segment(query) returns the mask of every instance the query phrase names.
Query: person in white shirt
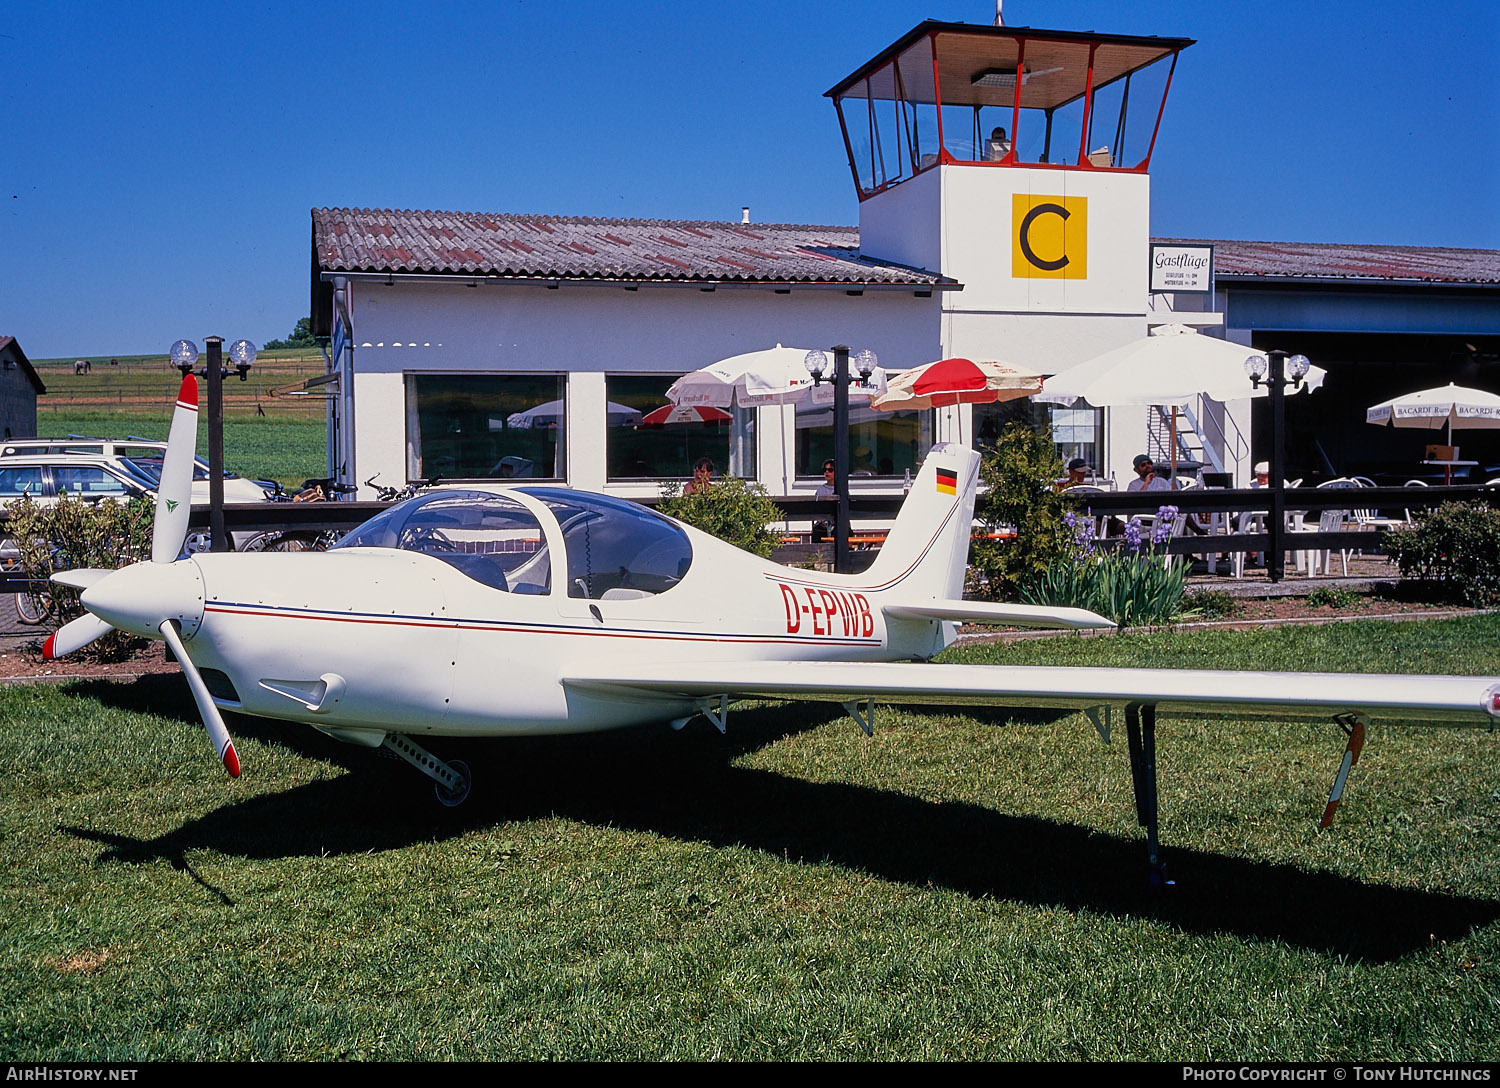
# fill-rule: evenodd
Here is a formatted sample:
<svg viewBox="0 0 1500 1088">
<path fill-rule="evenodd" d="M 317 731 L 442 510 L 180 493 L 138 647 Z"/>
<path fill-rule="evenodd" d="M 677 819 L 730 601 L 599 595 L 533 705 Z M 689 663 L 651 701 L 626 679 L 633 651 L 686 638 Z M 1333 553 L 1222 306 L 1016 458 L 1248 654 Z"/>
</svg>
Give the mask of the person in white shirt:
<svg viewBox="0 0 1500 1088">
<path fill-rule="evenodd" d="M 1127 491 L 1156 490 L 1172 490 L 1174 485 L 1168 480 L 1160 478 L 1155 475 L 1155 467 L 1151 459 L 1146 454 L 1136 455 L 1133 461 L 1133 467 L 1137 475 L 1137 479 L 1131 481 L 1127 487 Z"/>
</svg>

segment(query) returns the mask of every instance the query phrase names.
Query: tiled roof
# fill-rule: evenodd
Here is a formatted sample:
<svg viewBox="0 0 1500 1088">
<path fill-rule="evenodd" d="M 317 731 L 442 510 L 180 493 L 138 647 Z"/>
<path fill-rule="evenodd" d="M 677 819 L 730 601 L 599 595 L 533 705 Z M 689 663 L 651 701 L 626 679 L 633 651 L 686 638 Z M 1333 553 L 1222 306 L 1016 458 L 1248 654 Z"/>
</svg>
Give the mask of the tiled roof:
<svg viewBox="0 0 1500 1088">
<path fill-rule="evenodd" d="M 953 279 L 860 255 L 858 228 L 844 227 L 570 217 L 419 211 L 317 208 L 312 211 L 315 260 L 321 272 L 379 273 L 626 282 L 716 282 L 930 286 L 955 284 Z"/>
<path fill-rule="evenodd" d="M 1320 279 L 1359 282 L 1421 282 L 1437 284 L 1500 284 L 1500 251 L 1490 250 L 1403 246 L 1173 239 L 1152 239 L 1157 242 L 1214 245 L 1214 273 L 1220 278 Z"/>
</svg>

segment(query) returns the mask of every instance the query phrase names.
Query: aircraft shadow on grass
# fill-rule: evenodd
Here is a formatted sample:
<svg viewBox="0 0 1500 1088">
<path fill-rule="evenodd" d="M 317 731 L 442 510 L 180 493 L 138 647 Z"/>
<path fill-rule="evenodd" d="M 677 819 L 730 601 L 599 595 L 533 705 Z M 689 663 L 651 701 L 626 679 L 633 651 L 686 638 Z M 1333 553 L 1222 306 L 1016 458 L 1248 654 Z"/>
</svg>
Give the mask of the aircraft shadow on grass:
<svg viewBox="0 0 1500 1088">
<path fill-rule="evenodd" d="M 734 766 L 732 760 L 794 732 L 824 725 L 818 714 L 799 716 L 800 726 L 775 710 L 740 713 L 726 738 L 697 725 L 681 735 L 650 727 L 595 735 L 450 742 L 486 765 L 493 777 L 463 810 L 439 810 L 424 791 L 412 789 L 405 767 L 370 752 L 325 740 L 302 727 L 283 735 L 274 723 L 240 719 L 236 729 L 351 768 L 351 774 L 229 804 L 160 837 L 144 839 L 92 829 L 60 827 L 61 832 L 108 846 L 99 861 L 168 861 L 227 903 L 233 895 L 202 880 L 185 859 L 195 849 L 253 858 L 354 854 L 401 848 L 507 822 L 557 816 L 718 846 L 746 846 L 795 862 L 836 864 L 915 887 L 937 885 L 968 895 L 1128 917 L 1148 917 L 1187 933 L 1230 933 L 1378 963 L 1396 959 L 1500 920 L 1500 901 L 1369 883 L 1326 872 L 1169 846 L 1169 867 L 1181 883 L 1155 895 L 1144 886 L 1139 839 L 1041 818 L 1013 816 L 971 803 L 930 801 L 868 786 L 812 782 L 771 771 Z M 132 684 L 78 684 L 71 690 L 122 708 L 147 709 L 197 724 L 182 690 L 147 678 Z M 997 729 L 1015 713 L 995 712 Z"/>
</svg>

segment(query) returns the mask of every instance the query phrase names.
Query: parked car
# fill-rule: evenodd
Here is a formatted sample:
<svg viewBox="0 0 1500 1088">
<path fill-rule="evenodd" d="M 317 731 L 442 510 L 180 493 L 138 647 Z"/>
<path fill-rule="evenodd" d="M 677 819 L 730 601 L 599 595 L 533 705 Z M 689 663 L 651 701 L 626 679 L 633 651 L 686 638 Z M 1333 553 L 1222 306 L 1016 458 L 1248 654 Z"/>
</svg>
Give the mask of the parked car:
<svg viewBox="0 0 1500 1088">
<path fill-rule="evenodd" d="M 11 439 L 0 445 L 0 463 L 13 457 L 57 454 L 104 458 L 113 461 L 154 488 L 159 478 L 161 460 L 166 448 L 165 442 L 134 438 L 119 440 L 74 436 L 62 438 L 33 438 Z M 274 481 L 251 480 L 226 471 L 224 475 L 224 501 L 229 502 L 263 502 L 279 487 Z M 210 470 L 207 460 L 198 456 L 195 467 L 192 503 L 208 503 Z"/>
<path fill-rule="evenodd" d="M 62 492 L 88 501 L 111 498 L 123 501 L 153 493 L 153 484 L 139 473 L 124 466 L 112 458 L 74 454 L 19 454 L 0 458 L 0 502 L 7 502 L 25 495 L 38 502 L 54 502 Z"/>
</svg>

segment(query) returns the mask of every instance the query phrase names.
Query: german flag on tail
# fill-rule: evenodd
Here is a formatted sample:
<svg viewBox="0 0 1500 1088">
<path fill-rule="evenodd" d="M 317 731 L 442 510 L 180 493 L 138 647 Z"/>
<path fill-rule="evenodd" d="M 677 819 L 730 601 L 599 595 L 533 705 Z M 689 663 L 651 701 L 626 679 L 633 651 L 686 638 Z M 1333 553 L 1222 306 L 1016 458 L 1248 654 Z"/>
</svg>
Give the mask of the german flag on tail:
<svg viewBox="0 0 1500 1088">
<path fill-rule="evenodd" d="M 936 471 L 936 489 L 939 494 L 957 495 L 957 475 L 956 471 L 939 467 Z"/>
</svg>

